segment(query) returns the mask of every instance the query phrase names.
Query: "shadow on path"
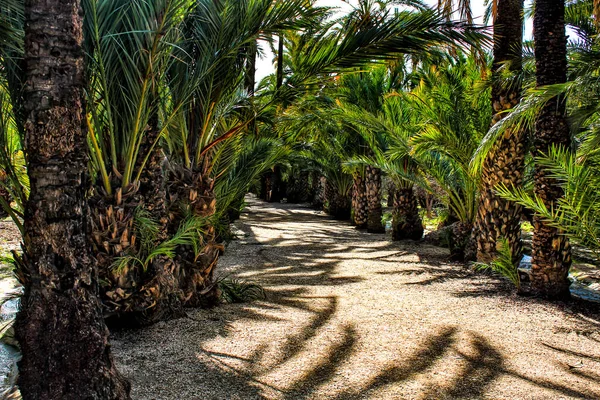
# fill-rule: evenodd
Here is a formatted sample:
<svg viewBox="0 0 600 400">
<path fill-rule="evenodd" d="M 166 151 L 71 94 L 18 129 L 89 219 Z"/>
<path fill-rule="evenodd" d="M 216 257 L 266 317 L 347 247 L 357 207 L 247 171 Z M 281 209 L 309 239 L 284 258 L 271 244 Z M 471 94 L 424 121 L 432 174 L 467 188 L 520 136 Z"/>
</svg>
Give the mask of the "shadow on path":
<svg viewBox="0 0 600 400">
<path fill-rule="evenodd" d="M 567 357 L 584 360 L 585 368 L 570 368 L 567 364 L 559 366 L 564 379 L 536 370 L 535 374 L 514 367 L 501 338 L 487 337 L 485 331 L 473 331 L 462 324 L 427 321 L 427 329 L 415 323 L 423 310 L 404 309 L 401 304 L 380 304 L 377 300 L 386 294 L 370 293 L 371 281 L 387 287 L 393 300 L 409 293 L 426 295 L 432 291 L 447 293 L 449 300 L 501 302 L 512 293 L 510 287 L 496 278 L 477 275 L 465 268 L 446 262 L 447 251 L 411 242 L 393 244 L 383 235 L 370 235 L 307 208 L 284 204 L 276 205 L 251 201 L 239 229 L 239 238 L 227 251 L 222 263 L 224 269 L 242 279 L 250 279 L 264 285 L 268 294 L 267 300 L 249 304 L 223 305 L 211 310 L 190 310 L 188 317 L 139 330 L 121 332 L 114 334 L 114 346 L 119 366 L 133 381 L 135 399 L 336 399 L 476 399 L 493 397 L 499 381 L 525 386 L 516 394 L 533 393 L 532 398 L 600 398 L 600 376 L 594 366 L 600 366 L 600 355 L 543 342 L 537 347 L 545 349 L 555 360 Z M 512 296 L 511 303 L 543 307 L 558 318 L 567 319 L 582 332 L 588 332 L 588 340 L 600 343 L 598 312 L 570 304 L 553 305 Z M 378 352 L 379 329 L 384 335 L 384 320 L 361 318 L 349 305 L 367 304 L 381 313 L 392 313 L 396 324 L 406 317 L 415 336 L 400 336 Z M 510 346 L 520 346 L 508 338 Z"/>
</svg>

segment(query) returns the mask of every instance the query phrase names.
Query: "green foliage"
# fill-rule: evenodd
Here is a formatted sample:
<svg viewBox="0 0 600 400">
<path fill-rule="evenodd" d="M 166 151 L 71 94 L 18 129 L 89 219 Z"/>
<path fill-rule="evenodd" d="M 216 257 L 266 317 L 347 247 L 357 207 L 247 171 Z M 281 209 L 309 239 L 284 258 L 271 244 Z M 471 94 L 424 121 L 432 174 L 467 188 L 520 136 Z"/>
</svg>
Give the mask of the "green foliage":
<svg viewBox="0 0 600 400">
<path fill-rule="evenodd" d="M 266 299 L 266 293 L 262 286 L 257 284 L 237 279 L 223 278 L 218 280 L 218 285 L 221 292 L 221 297 L 224 302 L 229 303 L 241 303 L 250 302 L 256 300 L 262 300 Z"/>
<path fill-rule="evenodd" d="M 217 151 L 215 157 L 215 172 L 217 177 L 214 190 L 217 201 L 217 216 L 222 217 L 226 215 L 229 210 L 238 210 L 242 207 L 244 196 L 255 182 L 256 183 L 261 174 L 289 154 L 290 149 L 282 144 L 280 140 L 265 138 L 257 138 L 249 136 L 231 138 L 228 143 Z"/>
<path fill-rule="evenodd" d="M 548 224 L 557 228 L 575 242 L 591 250 L 597 260 L 600 260 L 600 154 L 596 153 L 575 155 L 571 149 L 553 147 L 547 155 L 536 158 L 536 162 L 553 178 L 558 181 L 563 190 L 564 194 L 552 207 L 545 204 L 542 199 L 522 188 L 499 187 L 499 194 L 505 198 L 516 202 L 532 210 L 543 218 Z"/>
<path fill-rule="evenodd" d="M 472 57 L 459 59 L 444 65 L 423 70 L 415 76 L 420 82 L 413 92 L 416 100 L 413 106 L 422 119 L 420 132 L 412 138 L 411 143 L 413 147 L 412 152 L 425 174 L 436 181 L 444 193 L 444 201 L 453 215 L 463 222 L 473 222 L 477 211 L 478 199 L 479 173 L 470 169 L 470 162 L 491 121 L 490 92 L 475 90 L 481 78 L 481 70 Z"/>
<path fill-rule="evenodd" d="M 145 272 L 153 260 L 158 257 L 162 256 L 172 259 L 176 256 L 178 247 L 183 246 L 189 246 L 193 249 L 196 256 L 200 254 L 204 246 L 204 236 L 209 225 L 209 219 L 201 217 L 191 216 L 184 220 L 175 234 L 169 238 L 157 244 L 156 241 L 156 236 L 158 232 L 158 224 L 149 217 L 145 212 L 137 210 L 135 217 L 135 223 L 136 231 L 140 238 L 143 244 L 137 254 L 129 254 L 115 258 L 112 267 L 118 274 L 123 272 L 127 267 L 138 266 Z"/>
<path fill-rule="evenodd" d="M 498 242 L 499 245 L 496 259 L 488 264 L 482 263 L 478 263 L 474 264 L 474 269 L 480 271 L 485 271 L 489 270 L 506 278 L 519 290 L 521 285 L 519 273 L 517 267 L 513 261 L 513 256 L 509 241 L 504 238 L 500 238 Z"/>
</svg>

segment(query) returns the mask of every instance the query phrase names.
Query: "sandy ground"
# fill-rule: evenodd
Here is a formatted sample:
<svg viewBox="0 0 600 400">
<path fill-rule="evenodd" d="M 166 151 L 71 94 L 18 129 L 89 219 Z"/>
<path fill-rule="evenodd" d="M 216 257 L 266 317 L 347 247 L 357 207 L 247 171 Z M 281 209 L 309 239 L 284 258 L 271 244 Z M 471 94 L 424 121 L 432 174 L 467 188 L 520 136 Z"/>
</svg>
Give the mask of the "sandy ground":
<svg viewBox="0 0 600 400">
<path fill-rule="evenodd" d="M 507 285 L 496 278 L 473 273 L 459 265 L 446 263 L 446 250 L 413 243 L 392 243 L 383 235 L 366 234 L 311 209 L 289 204 L 272 205 L 253 201 L 237 225 L 240 239 L 231 243 L 220 263 L 220 273 L 260 283 L 267 289 L 268 300 L 248 304 L 224 305 L 211 310 L 189 310 L 189 317 L 157 324 L 153 327 L 113 334 L 113 349 L 120 368 L 133 382 L 133 399 L 521 399 L 600 399 L 600 309 L 580 303 L 552 303 L 515 296 Z"/>
</svg>

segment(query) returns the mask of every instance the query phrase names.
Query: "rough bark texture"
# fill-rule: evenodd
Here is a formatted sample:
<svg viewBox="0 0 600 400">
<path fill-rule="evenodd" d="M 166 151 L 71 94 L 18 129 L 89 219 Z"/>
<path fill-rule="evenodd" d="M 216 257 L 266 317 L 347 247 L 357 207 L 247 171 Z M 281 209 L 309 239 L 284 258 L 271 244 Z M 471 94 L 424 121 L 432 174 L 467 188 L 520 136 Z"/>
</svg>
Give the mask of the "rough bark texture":
<svg viewBox="0 0 600 400">
<path fill-rule="evenodd" d="M 352 223 L 359 229 L 367 229 L 368 209 L 366 193 L 366 188 L 364 180 L 361 174 L 357 172 L 353 177 L 352 204 Z"/>
<path fill-rule="evenodd" d="M 569 282 L 567 278 L 571 262 L 571 253 L 568 239 L 556 229 L 546 225 L 540 217 L 534 216 L 534 233 L 532 243 L 532 264 L 531 287 L 535 293 L 551 298 L 569 297 Z M 537 86 L 541 86 L 565 82 L 567 69 L 565 28 L 564 23 L 564 0 L 537 0 L 534 17 L 534 30 Z M 536 155 L 547 153 L 552 145 L 569 146 L 570 136 L 565 114 L 565 105 L 563 99 L 556 99 L 547 103 L 536 121 L 534 145 Z M 541 198 L 547 206 L 551 207 L 562 194 L 560 186 L 541 169 L 536 167 L 534 193 Z"/>
<path fill-rule="evenodd" d="M 0 185 L 0 196 L 4 201 L 7 205 L 11 203 L 11 197 L 9 193 L 6 189 Z M 8 214 L 0 204 L 0 219 L 7 218 Z M 3 177 L 3 171 L 0 171 L 0 180 L 6 179 L 4 175 Z"/>
<path fill-rule="evenodd" d="M 382 208 L 381 204 L 382 196 L 382 189 L 381 170 L 367 165 L 366 170 L 365 181 L 368 209 L 368 222 L 367 231 L 371 233 L 385 233 L 385 228 L 382 223 Z"/>
<path fill-rule="evenodd" d="M 396 188 L 394 192 L 393 205 L 392 240 L 403 240 L 407 239 L 418 240 L 422 239 L 424 230 L 421 218 L 418 209 L 418 202 L 412 187 L 410 188 Z"/>
<path fill-rule="evenodd" d="M 312 197 L 311 204 L 313 208 L 317 209 L 321 209 L 324 207 L 325 197 L 325 178 L 315 173 L 313 173 L 311 181 L 311 187 Z"/>
<path fill-rule="evenodd" d="M 335 218 L 341 220 L 349 219 L 351 212 L 351 201 L 350 197 L 339 193 L 338 189 L 328 181 L 326 181 L 325 186 L 325 211 Z"/>
<path fill-rule="evenodd" d="M 450 252 L 450 260 L 463 262 L 470 261 L 474 258 L 472 235 L 473 224 L 462 222 L 456 222 L 451 225 L 451 230 L 447 231 L 449 236 L 446 239 Z"/>
<path fill-rule="evenodd" d="M 286 187 L 286 197 L 288 203 L 301 203 L 305 202 L 309 200 L 309 176 L 308 172 L 302 172 L 297 175 L 290 176 L 287 182 Z"/>
<path fill-rule="evenodd" d="M 387 201 L 387 207 L 393 207 L 394 203 L 396 188 L 395 184 L 390 180 L 389 179 L 386 185 L 386 186 L 388 194 Z"/>
<path fill-rule="evenodd" d="M 501 184 L 511 187 L 518 187 L 522 186 L 525 154 L 525 135 L 523 131 L 507 131 L 491 150 L 484 162 L 482 170 L 481 198 L 474 230 L 474 236 L 476 243 L 477 259 L 482 262 L 489 262 L 497 256 L 498 240 L 503 237 L 509 240 L 515 264 L 520 260 L 522 251 L 520 224 L 522 209 L 519 205 L 500 198 L 496 193 L 496 187 Z M 507 63 L 510 70 L 518 73 L 522 68 L 522 54 L 521 50 L 523 23 L 523 0 L 499 0 L 497 4 L 497 16 L 494 21 L 494 58 L 493 75 L 498 76 L 502 67 Z M 492 124 L 495 124 L 505 116 L 505 110 L 513 108 L 519 103 L 521 88 L 514 85 L 508 89 L 495 82 L 492 88 L 492 101 L 494 114 Z"/>
<path fill-rule="evenodd" d="M 191 307 L 215 305 L 219 297 L 218 286 L 214 279 L 214 272 L 220 252 L 224 249 L 222 245 L 216 242 L 216 233 L 214 227 L 208 221 L 203 233 L 204 246 L 197 255 L 191 247 L 180 247 L 174 260 L 177 270 L 175 274 L 180 290 L 181 300 L 184 306 Z M 201 170 L 195 171 L 180 168 L 169 180 L 168 192 L 169 200 L 170 230 L 171 236 L 178 230 L 185 217 L 181 213 L 182 209 L 187 208 L 187 214 L 196 217 L 208 218 L 214 215 L 216 210 L 216 200 L 213 189 L 214 181 Z"/>
<path fill-rule="evenodd" d="M 95 195 L 91 198 L 93 237 L 95 255 L 99 263 L 99 274 L 103 284 L 100 291 L 104 309 L 105 317 L 109 326 L 141 326 L 182 315 L 179 289 L 173 261 L 165 256 L 156 256 L 146 270 L 136 263 L 120 269 L 114 268 L 115 259 L 128 255 L 138 255 L 142 239 L 136 230 L 134 213 L 140 208 L 157 224 L 158 230 L 153 245 L 157 245 L 170 237 L 167 230 L 169 221 L 166 205 L 165 177 L 162 166 L 164 158 L 162 151 L 158 146 L 152 147 L 157 139 L 158 129 L 150 127 L 140 148 L 140 154 L 144 155 L 150 153 L 147 163 L 140 177 L 140 181 L 129 187 L 125 193 L 119 188 L 113 196 L 105 196 L 101 187 L 96 190 Z M 139 158 L 137 168 L 141 168 L 143 156 Z M 119 187 L 121 182 L 115 182 L 113 186 Z M 155 121 L 151 121 L 152 127 L 157 125 Z"/>
<path fill-rule="evenodd" d="M 87 164 L 87 149 L 82 98 L 83 90 L 82 14 L 79 0 L 28 0 L 26 4 L 26 40 L 25 48 L 27 85 L 25 91 L 27 119 L 26 128 L 26 145 L 31 192 L 25 211 L 24 257 L 20 262 L 25 289 L 15 327 L 23 356 L 20 362 L 18 383 L 24 399 L 129 399 L 129 385 L 116 370 L 110 352 L 107 329 L 102 316 L 98 296 L 96 263 L 90 254 L 88 239 L 88 208 L 85 200 Z"/>
<path fill-rule="evenodd" d="M 283 195 L 285 192 L 285 186 L 282 180 L 281 166 L 275 166 L 272 171 L 268 172 L 263 178 L 264 182 L 266 182 L 262 185 L 264 188 L 264 200 L 268 202 L 279 202 L 283 199 Z"/>
</svg>

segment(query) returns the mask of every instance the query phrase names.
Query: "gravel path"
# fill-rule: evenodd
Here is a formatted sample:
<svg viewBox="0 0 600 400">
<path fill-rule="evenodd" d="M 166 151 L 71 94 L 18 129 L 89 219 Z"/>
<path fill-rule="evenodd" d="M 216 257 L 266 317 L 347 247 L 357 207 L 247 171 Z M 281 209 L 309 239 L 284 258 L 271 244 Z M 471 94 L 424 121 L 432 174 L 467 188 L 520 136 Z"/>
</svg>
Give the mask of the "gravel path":
<svg viewBox="0 0 600 400">
<path fill-rule="evenodd" d="M 240 239 L 231 243 L 220 263 L 220 272 L 263 284 L 269 300 L 247 304 L 224 305 L 211 310 L 189 310 L 189 317 L 161 323 L 149 328 L 116 333 L 113 337 L 114 354 L 122 371 L 133 381 L 133 399 L 179 400 L 184 399 L 595 399 L 600 399 L 600 309 L 577 303 L 551 303 L 514 296 L 508 286 L 496 278 L 470 272 L 462 266 L 445 262 L 446 250 L 413 243 L 393 243 L 385 236 L 368 234 L 306 207 L 286 204 L 273 205 L 249 200 L 249 207 L 237 224 Z"/>
</svg>

